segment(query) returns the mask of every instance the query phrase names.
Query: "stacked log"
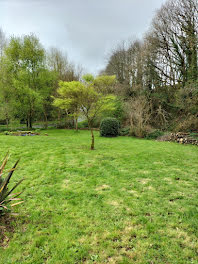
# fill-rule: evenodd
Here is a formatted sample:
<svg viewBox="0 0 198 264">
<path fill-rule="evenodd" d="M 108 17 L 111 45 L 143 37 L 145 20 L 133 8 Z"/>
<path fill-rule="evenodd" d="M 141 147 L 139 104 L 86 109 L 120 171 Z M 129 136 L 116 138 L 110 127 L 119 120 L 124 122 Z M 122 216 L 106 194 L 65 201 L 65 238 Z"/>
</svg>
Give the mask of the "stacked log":
<svg viewBox="0 0 198 264">
<path fill-rule="evenodd" d="M 190 133 L 187 133 L 180 132 L 176 133 L 171 133 L 170 136 L 170 141 L 176 142 L 182 144 L 188 144 L 197 145 L 198 147 L 198 139 L 196 139 L 190 136 Z"/>
</svg>

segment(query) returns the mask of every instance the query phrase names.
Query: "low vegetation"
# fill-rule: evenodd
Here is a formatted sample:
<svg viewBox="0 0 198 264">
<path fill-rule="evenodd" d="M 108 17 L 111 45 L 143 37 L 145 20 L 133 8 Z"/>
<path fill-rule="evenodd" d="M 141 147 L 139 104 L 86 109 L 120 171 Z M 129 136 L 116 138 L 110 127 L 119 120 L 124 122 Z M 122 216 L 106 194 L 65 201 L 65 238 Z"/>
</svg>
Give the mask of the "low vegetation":
<svg viewBox="0 0 198 264">
<path fill-rule="evenodd" d="M 14 187 L 10 187 L 10 180 L 16 168 L 18 160 L 5 178 L 5 165 L 12 166 L 7 154 L 0 168 L 0 262 L 4 264 L 20 263 L 42 264 L 105 263 L 128 264 L 197 264 L 198 240 L 197 182 L 198 174 L 198 39 L 198 0 L 167 0 L 161 8 L 157 11 L 149 30 L 142 40 L 129 41 L 115 47 L 106 60 L 107 64 L 97 76 L 82 73 L 82 68 L 69 62 L 66 55 L 56 48 L 48 50 L 41 44 L 39 38 L 35 34 L 7 37 L 0 28 L 0 132 L 1 155 L 9 149 L 13 161 L 23 157 L 18 177 L 12 178 Z M 26 206 L 21 206 L 20 193 L 24 189 L 23 198 Z M 27 178 L 22 187 L 21 183 L 23 177 Z M 16 187 L 19 192 L 13 193 Z M 165 142 L 153 141 L 159 139 Z"/>
<path fill-rule="evenodd" d="M 18 187 L 18 191 L 25 190 L 22 196 L 25 203 L 14 208 L 14 212 L 19 214 L 12 219 L 12 227 L 8 228 L 9 223 L 2 219 L 0 226 L 0 232 L 7 225 L 6 233 L 0 249 L 1 263 L 7 264 L 12 263 L 65 263 L 95 263 L 99 264 L 110 263 L 129 263 L 146 264 L 151 263 L 192 264 L 197 262 L 198 238 L 197 186 L 198 166 L 197 162 L 198 152 L 197 146 L 185 145 L 174 143 L 124 137 L 106 138 L 99 136 L 99 132 L 94 131 L 96 139 L 96 150 L 92 152 L 89 148 L 90 135 L 89 131 L 59 130 L 48 130 L 49 137 L 44 137 L 45 131 L 41 131 L 41 135 L 37 137 L 12 137 L 0 135 L 1 152 L 5 153 L 9 146 L 12 159 L 8 161 L 8 167 L 12 166 L 10 161 L 23 156 L 13 181 L 25 176 L 26 180 Z"/>
<path fill-rule="evenodd" d="M 198 37 L 198 0 L 167 0 L 154 16 L 149 30 L 142 39 L 124 42 L 111 50 L 103 70 L 96 77 L 89 74 L 83 75 L 82 68 L 69 62 L 66 55 L 62 51 L 55 48 L 48 50 L 42 45 L 38 37 L 33 34 L 8 37 L 0 28 L 0 124 L 4 124 L 8 127 L 16 120 L 31 130 L 36 121 L 43 121 L 46 129 L 50 122 L 59 122 L 58 127 L 78 128 L 79 118 L 86 119 L 90 131 L 95 126 L 99 127 L 101 120 L 108 116 L 116 118 L 120 121 L 121 127 L 130 127 L 130 134 L 142 138 L 146 137 L 155 130 L 177 132 L 197 132 L 198 126 Z M 108 109 L 109 102 L 108 98 L 114 98 L 115 106 L 111 114 L 103 113 L 101 106 Z M 94 149 L 94 138 L 92 132 L 92 141 L 91 148 Z M 60 121 L 65 119 L 64 126 Z"/>
<path fill-rule="evenodd" d="M 104 119 L 103 119 L 100 125 L 100 135 L 104 137 L 115 137 L 119 135 L 119 133 L 120 125 L 118 120 L 114 118 L 106 118 Z"/>
<path fill-rule="evenodd" d="M 13 193 L 13 192 L 16 188 L 23 180 L 24 179 L 22 179 L 15 184 L 12 188 L 9 188 L 10 184 L 9 185 L 12 176 L 16 168 L 19 161 L 19 159 L 8 173 L 7 177 L 4 178 L 3 176 L 5 167 L 8 161 L 8 153 L 7 153 L 0 167 L 0 216 L 6 212 L 10 210 L 10 208 L 20 204 L 22 202 L 20 198 L 17 197 L 19 197 L 21 193 Z M 13 202 L 15 202 L 10 205 L 11 202 L 15 201 Z"/>
</svg>

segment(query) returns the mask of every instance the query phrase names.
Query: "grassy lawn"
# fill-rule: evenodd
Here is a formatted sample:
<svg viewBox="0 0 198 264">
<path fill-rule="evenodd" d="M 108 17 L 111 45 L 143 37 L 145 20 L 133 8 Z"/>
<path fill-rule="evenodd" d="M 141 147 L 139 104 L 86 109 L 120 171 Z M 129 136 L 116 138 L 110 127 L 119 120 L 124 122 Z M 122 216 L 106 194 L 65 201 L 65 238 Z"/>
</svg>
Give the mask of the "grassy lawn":
<svg viewBox="0 0 198 264">
<path fill-rule="evenodd" d="M 5 264 L 31 263 L 36 264 L 43 263 L 58 264 L 91 263 L 112 263 L 125 264 L 129 263 L 148 264 L 193 264 L 198 263 L 198 211 L 197 207 L 198 197 L 198 147 L 166 142 L 158 142 L 127 137 L 109 138 L 101 138 L 96 131 L 96 151 L 90 151 L 90 135 L 88 131 L 81 131 L 77 133 L 71 130 L 48 130 L 49 136 L 19 137 L 0 135 L 1 159 L 9 148 L 11 156 L 7 169 L 13 164 L 18 157 L 22 157 L 18 169 L 13 177 L 16 181 L 24 176 L 26 179 L 17 190 L 24 189 L 24 193 L 21 196 L 25 202 L 14 209 L 20 215 L 13 218 L 15 232 L 6 234 L 7 238 L 0 249 L 0 263 Z"/>
</svg>

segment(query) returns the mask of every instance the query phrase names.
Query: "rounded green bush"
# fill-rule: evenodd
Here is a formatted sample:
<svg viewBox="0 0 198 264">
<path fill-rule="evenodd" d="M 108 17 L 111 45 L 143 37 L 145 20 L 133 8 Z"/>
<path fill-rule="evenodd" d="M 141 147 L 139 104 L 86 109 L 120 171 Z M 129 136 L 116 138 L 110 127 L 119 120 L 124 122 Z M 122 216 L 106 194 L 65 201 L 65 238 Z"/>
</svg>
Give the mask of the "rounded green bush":
<svg viewBox="0 0 198 264">
<path fill-rule="evenodd" d="M 115 137 L 119 135 L 119 126 L 120 128 L 119 121 L 115 118 L 106 118 L 102 120 L 100 126 L 100 135 L 104 137 Z"/>
</svg>

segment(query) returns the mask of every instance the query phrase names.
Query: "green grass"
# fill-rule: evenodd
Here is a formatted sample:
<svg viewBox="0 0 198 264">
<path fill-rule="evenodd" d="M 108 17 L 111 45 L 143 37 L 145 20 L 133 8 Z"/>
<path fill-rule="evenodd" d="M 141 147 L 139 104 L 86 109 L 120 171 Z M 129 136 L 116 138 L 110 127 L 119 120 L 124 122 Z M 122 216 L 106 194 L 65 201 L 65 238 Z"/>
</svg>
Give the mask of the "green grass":
<svg viewBox="0 0 198 264">
<path fill-rule="evenodd" d="M 47 263 L 54 264 L 95 263 L 99 264 L 110 263 L 125 264 L 129 263 L 148 264 L 193 264 L 198 263 L 197 253 L 198 247 L 198 211 L 197 206 L 198 150 L 197 146 L 181 145 L 174 143 L 143 140 L 128 137 L 108 138 L 101 138 L 96 131 L 96 151 L 90 151 L 90 135 L 88 131 L 81 131 L 77 133 L 71 130 L 47 130 L 48 136 L 20 137 L 0 135 L 0 141 L 2 158 L 9 148 L 11 156 L 8 167 L 19 157 L 22 157 L 18 169 L 13 177 L 17 181 L 23 177 L 27 178 L 17 190 L 24 189 L 22 197 L 26 203 L 14 208 L 20 214 L 14 218 L 15 233 L 7 233 L 7 240 L 0 249 L 0 263 L 5 264 L 31 263 L 36 264 Z"/>
</svg>

